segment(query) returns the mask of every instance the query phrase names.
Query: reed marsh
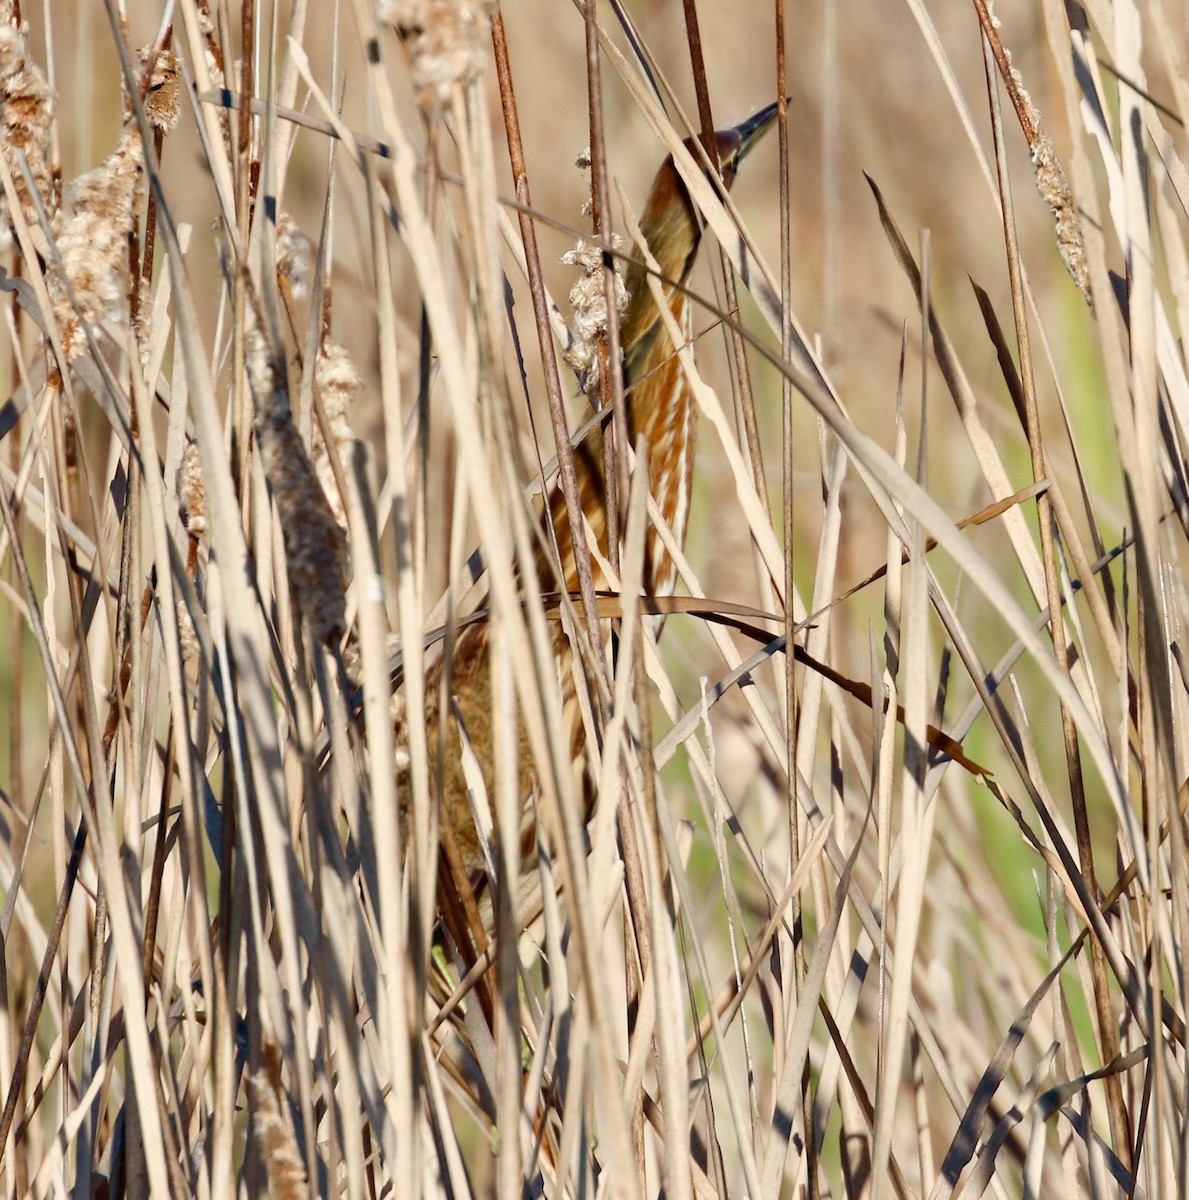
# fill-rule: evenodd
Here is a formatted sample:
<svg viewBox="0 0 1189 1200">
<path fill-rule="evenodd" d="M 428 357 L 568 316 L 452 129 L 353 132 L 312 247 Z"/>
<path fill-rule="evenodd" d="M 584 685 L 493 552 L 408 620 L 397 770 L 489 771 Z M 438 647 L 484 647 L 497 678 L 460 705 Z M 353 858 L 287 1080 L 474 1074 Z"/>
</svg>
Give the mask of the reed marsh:
<svg viewBox="0 0 1189 1200">
<path fill-rule="evenodd" d="M 4 1195 L 722 1197 L 1172 1196 L 1189 1193 L 1186 1090 L 1187 924 L 1189 333 L 1186 5 L 1165 0 L 853 3 L 632 5 L 434 0 L 209 4 L 207 0 L 0 0 L 0 184 L 3 188 L 0 508 L 0 1188 Z M 643 471 L 622 471 L 597 594 L 555 594 L 541 498 L 575 453 L 567 441 L 616 390 L 618 337 L 644 197 L 670 153 L 704 224 L 680 363 L 700 415 L 689 522 L 674 598 L 642 596 L 652 512 Z M 682 140 L 736 124 L 784 94 L 789 105 L 725 193 Z M 480 627 L 490 706 L 462 738 L 445 662 Z M 440 795 L 461 777 L 486 884 L 443 845 Z M 525 778 L 538 820 L 521 838 Z"/>
</svg>

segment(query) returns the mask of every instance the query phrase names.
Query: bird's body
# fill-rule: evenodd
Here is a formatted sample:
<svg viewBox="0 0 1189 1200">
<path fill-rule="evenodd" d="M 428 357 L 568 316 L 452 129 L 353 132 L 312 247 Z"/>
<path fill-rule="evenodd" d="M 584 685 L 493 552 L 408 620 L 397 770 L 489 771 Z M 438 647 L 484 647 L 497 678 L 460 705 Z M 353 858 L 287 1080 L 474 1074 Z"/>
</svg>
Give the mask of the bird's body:
<svg viewBox="0 0 1189 1200">
<path fill-rule="evenodd" d="M 667 358 L 659 349 L 661 343 L 655 340 L 649 348 L 654 351 L 636 364 L 640 373 L 629 373 L 625 362 L 625 380 L 642 378 L 647 371 L 650 392 L 666 397 L 668 405 L 639 405 L 629 389 L 625 397 L 629 440 L 634 448 L 642 438 L 647 447 L 649 488 L 679 544 L 683 542 L 689 514 L 689 489 L 686 482 L 692 467 L 697 415 L 677 357 L 670 349 Z M 604 444 L 600 425 L 573 451 L 580 506 L 602 556 L 608 554 Z M 563 497 L 558 487 L 550 493 L 550 512 L 557 539 L 559 571 L 566 590 L 575 595 L 579 588 L 572 533 Z M 656 529 L 650 526 L 646 540 L 644 575 L 651 595 L 671 594 L 676 580 L 675 568 Z M 552 563 L 538 562 L 538 575 L 552 579 Z M 610 585 L 595 564 L 595 588 L 603 589 Z M 678 318 L 685 333 L 683 296 Z"/>
<path fill-rule="evenodd" d="M 680 546 L 688 524 L 697 417 L 697 406 L 648 282 L 648 272 L 640 258 L 631 259 L 625 281 L 630 300 L 621 325 L 625 401 L 629 442 L 634 448 L 642 437 L 647 446 L 649 487 L 661 513 Z M 660 269 L 665 300 L 685 338 L 691 336 L 685 286 L 695 261 L 701 233 L 698 214 L 670 157 L 655 178 L 641 221 L 641 230 Z M 494 795 L 491 756 L 493 725 L 486 625 L 478 622 L 461 630 L 450 658 L 449 691 L 483 771 L 489 795 Z M 483 845 L 474 823 L 459 751 L 459 731 L 450 727 L 446 740 L 441 805 L 443 840 L 453 846 L 447 857 L 466 873 L 474 876 L 484 868 Z M 601 426 L 574 449 L 580 505 L 601 553 L 607 555 L 606 490 Z M 573 596 L 579 589 L 572 531 L 559 488 L 549 496 L 550 518 L 557 538 L 558 562 L 539 557 L 535 567 L 545 592 L 554 591 L 557 578 Z M 776 115 L 775 104 L 739 126 L 716 135 L 720 172 L 729 187 L 739 162 Z M 580 761 L 583 736 L 574 691 L 569 642 L 557 623 L 553 637 L 572 756 Z M 646 541 L 644 575 L 647 590 L 654 596 L 673 592 L 677 570 L 656 529 L 650 524 Z M 427 727 L 431 761 L 442 751 L 438 701 L 445 668 L 439 661 L 427 680 Z M 526 802 L 522 849 L 529 850 L 533 833 L 530 798 L 534 787 L 532 760 L 523 729 L 520 733 L 520 791 Z M 595 587 L 607 587 L 607 582 L 596 568 Z"/>
</svg>

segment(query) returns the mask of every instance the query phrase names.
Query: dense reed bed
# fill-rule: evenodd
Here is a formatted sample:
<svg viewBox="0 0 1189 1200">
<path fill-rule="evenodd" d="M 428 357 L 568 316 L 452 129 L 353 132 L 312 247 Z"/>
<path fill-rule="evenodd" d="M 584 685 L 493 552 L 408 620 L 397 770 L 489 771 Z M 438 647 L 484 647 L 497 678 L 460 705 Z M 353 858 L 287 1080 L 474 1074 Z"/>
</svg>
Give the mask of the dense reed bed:
<svg viewBox="0 0 1189 1200">
<path fill-rule="evenodd" d="M 651 5 L 413 0 L 351 4 L 0 0 L 0 178 L 4 197 L 0 577 L 0 1187 L 5 1195 L 340 1196 L 1158 1197 L 1189 1194 L 1185 1033 L 1189 875 L 1186 868 L 1189 203 L 1184 4 L 1153 0 L 939 4 Z M 691 531 L 672 601 L 640 596 L 650 507 L 642 471 L 624 477 L 615 515 L 623 540 L 600 597 L 562 596 L 522 566 L 543 552 L 539 499 L 595 405 L 614 394 L 617 293 L 649 179 L 672 152 L 707 230 L 691 293 L 695 341 L 682 366 L 701 413 Z M 681 140 L 737 121 L 783 94 L 792 102 L 727 196 Z M 439 662 L 470 622 L 485 624 L 492 700 L 483 729 L 460 744 Z M 490 880 L 476 895 L 441 842 L 438 798 L 450 755 L 460 755 Z M 521 846 L 519 753 L 530 756 L 537 834 Z M 586 735 L 576 764 L 562 707 L 572 694 Z"/>
</svg>

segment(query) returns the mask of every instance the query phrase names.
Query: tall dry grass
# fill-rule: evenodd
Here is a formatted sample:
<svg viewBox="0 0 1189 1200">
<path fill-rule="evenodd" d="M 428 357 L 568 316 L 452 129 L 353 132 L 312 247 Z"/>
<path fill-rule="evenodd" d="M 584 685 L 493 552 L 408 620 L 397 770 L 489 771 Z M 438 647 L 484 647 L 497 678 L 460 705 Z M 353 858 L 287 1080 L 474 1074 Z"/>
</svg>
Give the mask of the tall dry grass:
<svg viewBox="0 0 1189 1200">
<path fill-rule="evenodd" d="M 0 3 L 0 171 L 5 213 L 0 668 L 9 700 L 0 707 L 0 1185 L 6 1195 L 699 1196 L 1189 1195 L 1186 1125 L 1186 658 L 1189 421 L 1185 9 L 1159 0 L 1077 3 L 972 4 L 701 6 L 622 7 L 442 0 L 276 5 Z M 690 373 L 702 416 L 694 527 L 664 635 L 638 593 L 649 499 L 638 477 L 622 501 L 621 589 L 594 614 L 552 602 L 514 564 L 532 560 L 541 479 L 590 410 L 564 366 L 575 241 L 599 229 L 628 239 L 650 174 L 675 151 L 707 224 Z M 450 712 L 425 671 L 466 618 L 490 623 L 494 794 L 467 763 L 494 879 L 470 956 L 443 925 L 435 791 L 442 768 L 424 734 L 426 711 Z M 690 131 L 736 120 L 787 89 L 789 124 L 751 157 L 727 203 L 679 147 Z M 575 642 L 588 737 L 580 772 L 572 769 L 549 627 L 560 619 Z M 524 736 L 535 759 L 540 835 L 519 861 L 516 746 Z M 583 773 L 598 784 L 594 820 L 582 829 Z"/>
</svg>

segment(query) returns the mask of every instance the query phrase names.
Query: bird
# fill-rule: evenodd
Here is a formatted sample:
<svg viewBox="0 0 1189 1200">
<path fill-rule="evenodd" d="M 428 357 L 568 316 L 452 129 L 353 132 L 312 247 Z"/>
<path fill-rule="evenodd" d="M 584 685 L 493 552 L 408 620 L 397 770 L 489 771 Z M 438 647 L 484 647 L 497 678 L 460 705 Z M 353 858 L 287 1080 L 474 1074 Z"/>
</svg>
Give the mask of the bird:
<svg viewBox="0 0 1189 1200">
<path fill-rule="evenodd" d="M 630 257 L 625 274 L 628 303 L 620 325 L 623 382 L 629 444 L 646 443 L 649 491 L 680 546 L 688 528 L 698 407 L 648 283 L 649 270 L 640 254 Z M 440 727 L 440 689 L 447 686 L 451 711 L 461 716 L 465 734 L 480 763 L 489 796 L 495 797 L 491 750 L 494 731 L 487 624 L 478 621 L 460 628 L 450 654 L 437 659 L 427 670 L 425 719 L 431 765 L 442 755 L 440 824 L 447 878 L 483 881 L 486 860 L 481 836 L 476 828 L 461 759 L 459 730 Z M 659 267 L 664 298 L 688 344 L 693 333 L 686 287 L 697 258 L 702 232 L 700 215 L 670 155 L 664 160 L 654 179 L 639 223 L 643 237 Z M 560 486 L 552 488 L 541 520 L 552 522 L 558 557 L 550 557 L 548 530 L 543 531 L 534 565 L 544 593 L 555 591 L 555 582 L 574 597 L 579 592 L 574 540 Z M 581 510 L 604 556 L 607 552 L 607 496 L 601 423 L 596 423 L 588 436 L 573 449 Z M 715 133 L 713 149 L 722 183 L 729 188 L 741 163 L 777 118 L 778 101 L 733 127 Z M 553 643 L 572 759 L 581 762 L 584 735 L 574 691 L 570 644 L 559 623 L 554 623 Z M 645 541 L 644 590 L 653 597 L 671 594 L 676 584 L 676 565 L 651 525 Z M 526 735 L 521 727 L 519 785 L 523 801 L 522 854 L 532 850 L 534 770 Z M 404 759 L 404 794 L 408 789 L 407 754 Z M 685 143 L 697 159 L 694 138 Z M 596 571 L 596 588 L 607 584 Z M 594 802 L 587 787 L 587 807 Z"/>
<path fill-rule="evenodd" d="M 642 436 L 647 443 L 649 489 L 679 546 L 683 546 L 688 525 L 698 408 L 648 283 L 649 270 L 640 255 L 632 256 L 624 277 L 629 300 L 620 328 L 628 441 L 633 448 Z M 664 298 L 687 344 L 693 339 L 687 284 L 697 258 L 702 229 L 700 216 L 670 154 L 655 175 L 639 224 L 643 237 L 659 267 Z M 606 487 L 601 425 L 574 451 L 581 507 L 602 551 L 606 553 Z M 776 102 L 741 123 L 714 135 L 720 176 L 729 190 L 740 164 L 774 122 L 779 107 Z M 658 596 L 672 594 L 677 570 L 656 529 L 650 526 L 646 543 L 644 576 L 648 594 Z M 566 589 L 574 593 L 578 586 L 571 531 L 559 488 L 550 495 L 550 507 Z M 694 138 L 684 144 L 694 154 Z"/>
</svg>

